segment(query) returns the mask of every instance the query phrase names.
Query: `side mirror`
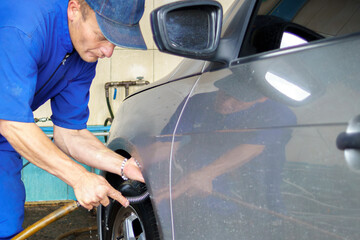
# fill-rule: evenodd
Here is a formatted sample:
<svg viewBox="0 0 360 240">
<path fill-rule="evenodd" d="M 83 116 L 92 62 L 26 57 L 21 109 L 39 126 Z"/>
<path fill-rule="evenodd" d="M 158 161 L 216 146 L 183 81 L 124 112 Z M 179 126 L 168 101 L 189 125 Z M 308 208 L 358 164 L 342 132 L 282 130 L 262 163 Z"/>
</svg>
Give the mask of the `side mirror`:
<svg viewBox="0 0 360 240">
<path fill-rule="evenodd" d="M 160 51 L 185 57 L 205 60 L 214 55 L 218 47 L 220 38 L 222 21 L 222 9 L 221 4 L 215 1 L 182 1 L 168 4 L 154 10 L 151 14 L 151 24 L 154 40 L 157 46 Z"/>
</svg>

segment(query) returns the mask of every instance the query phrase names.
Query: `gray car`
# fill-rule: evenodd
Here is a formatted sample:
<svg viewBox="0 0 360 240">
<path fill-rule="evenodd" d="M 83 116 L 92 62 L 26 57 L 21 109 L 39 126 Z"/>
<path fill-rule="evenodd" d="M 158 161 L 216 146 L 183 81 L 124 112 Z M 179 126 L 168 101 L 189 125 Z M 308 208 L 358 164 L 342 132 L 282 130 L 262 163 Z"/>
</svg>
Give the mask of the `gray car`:
<svg viewBox="0 0 360 240">
<path fill-rule="evenodd" d="M 187 57 L 171 74 L 129 96 L 118 109 L 111 127 L 108 147 L 120 154 L 134 157 L 141 163 L 146 185 L 132 181 L 125 181 L 111 173 L 102 172 L 109 182 L 133 201 L 127 209 L 112 201 L 108 207 L 98 209 L 99 239 L 242 239 L 247 240 L 312 239 L 321 240 L 338 239 L 351 240 L 360 239 L 360 35 L 360 2 L 356 0 L 282 0 L 236 0 L 222 19 L 221 4 L 211 1 L 180 1 L 160 7 L 152 12 L 151 19 L 154 39 L 160 51 Z"/>
</svg>

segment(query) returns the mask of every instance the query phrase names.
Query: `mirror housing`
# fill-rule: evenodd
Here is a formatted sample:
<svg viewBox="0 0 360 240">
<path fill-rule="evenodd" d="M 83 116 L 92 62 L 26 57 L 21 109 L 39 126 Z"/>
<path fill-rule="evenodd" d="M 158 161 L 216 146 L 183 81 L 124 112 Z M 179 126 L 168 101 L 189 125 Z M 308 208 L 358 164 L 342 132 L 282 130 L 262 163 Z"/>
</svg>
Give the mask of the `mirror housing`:
<svg viewBox="0 0 360 240">
<path fill-rule="evenodd" d="M 153 10 L 151 14 L 151 24 L 154 40 L 159 50 L 163 52 L 185 57 L 206 60 L 214 56 L 219 44 L 221 31 L 222 19 L 222 8 L 221 4 L 215 1 L 181 1 L 168 4 Z"/>
</svg>

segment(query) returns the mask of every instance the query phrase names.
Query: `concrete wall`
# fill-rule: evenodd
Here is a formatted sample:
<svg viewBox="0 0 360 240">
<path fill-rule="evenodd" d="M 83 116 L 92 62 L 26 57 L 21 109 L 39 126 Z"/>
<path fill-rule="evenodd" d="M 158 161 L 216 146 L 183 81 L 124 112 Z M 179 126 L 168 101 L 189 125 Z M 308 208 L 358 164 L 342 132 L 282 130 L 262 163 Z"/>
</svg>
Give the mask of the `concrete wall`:
<svg viewBox="0 0 360 240">
<path fill-rule="evenodd" d="M 110 116 L 108 110 L 105 97 L 104 84 L 111 81 L 125 81 L 136 80 L 137 77 L 142 77 L 149 82 L 153 82 L 160 79 L 165 76 L 180 63 L 183 58 L 159 52 L 154 43 L 150 26 L 150 21 L 149 17 L 152 10 L 160 6 L 175 1 L 173 0 L 146 0 L 144 16 L 140 22 L 141 27 L 148 49 L 145 51 L 124 49 L 116 47 L 114 52 L 112 58 L 99 60 L 97 68 L 97 73 L 91 88 L 91 93 L 89 106 L 90 110 L 90 118 L 87 125 L 103 125 L 105 120 Z M 48 102 L 33 113 L 36 118 L 47 117 L 51 117 L 51 110 L 49 102 Z M 124 87 L 117 89 L 117 98 L 111 101 L 114 112 L 125 96 Z M 230 6 L 233 0 L 218 0 L 223 5 L 224 11 Z M 38 122 L 38 126 L 51 126 L 52 122 Z M 130 87 L 130 93 L 139 88 L 140 87 Z M 111 97 L 114 94 L 113 89 L 111 89 Z"/>
</svg>

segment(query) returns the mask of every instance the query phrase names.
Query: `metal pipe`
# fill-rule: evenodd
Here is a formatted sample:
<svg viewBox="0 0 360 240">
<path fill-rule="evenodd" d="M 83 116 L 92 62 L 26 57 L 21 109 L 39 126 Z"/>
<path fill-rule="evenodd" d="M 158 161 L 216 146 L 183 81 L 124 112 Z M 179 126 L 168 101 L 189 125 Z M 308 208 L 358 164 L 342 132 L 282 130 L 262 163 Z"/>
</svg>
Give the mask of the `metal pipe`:
<svg viewBox="0 0 360 240">
<path fill-rule="evenodd" d="M 91 133 L 95 136 L 104 136 L 108 137 L 109 136 L 109 132 L 99 132 L 97 133 Z M 54 137 L 53 136 L 53 134 L 46 134 L 46 136 L 48 136 L 50 138 Z"/>
<path fill-rule="evenodd" d="M 130 86 L 140 86 L 149 84 L 151 82 L 143 80 L 143 77 L 137 77 L 137 80 L 135 81 L 128 81 L 110 82 L 106 82 L 104 88 L 105 86 L 105 94 L 107 106 L 109 111 L 111 120 L 115 117 L 114 116 L 111 106 L 110 101 L 110 93 L 109 91 L 110 87 L 124 87 L 125 89 L 125 96 L 126 98 L 129 94 L 129 90 Z"/>
</svg>

